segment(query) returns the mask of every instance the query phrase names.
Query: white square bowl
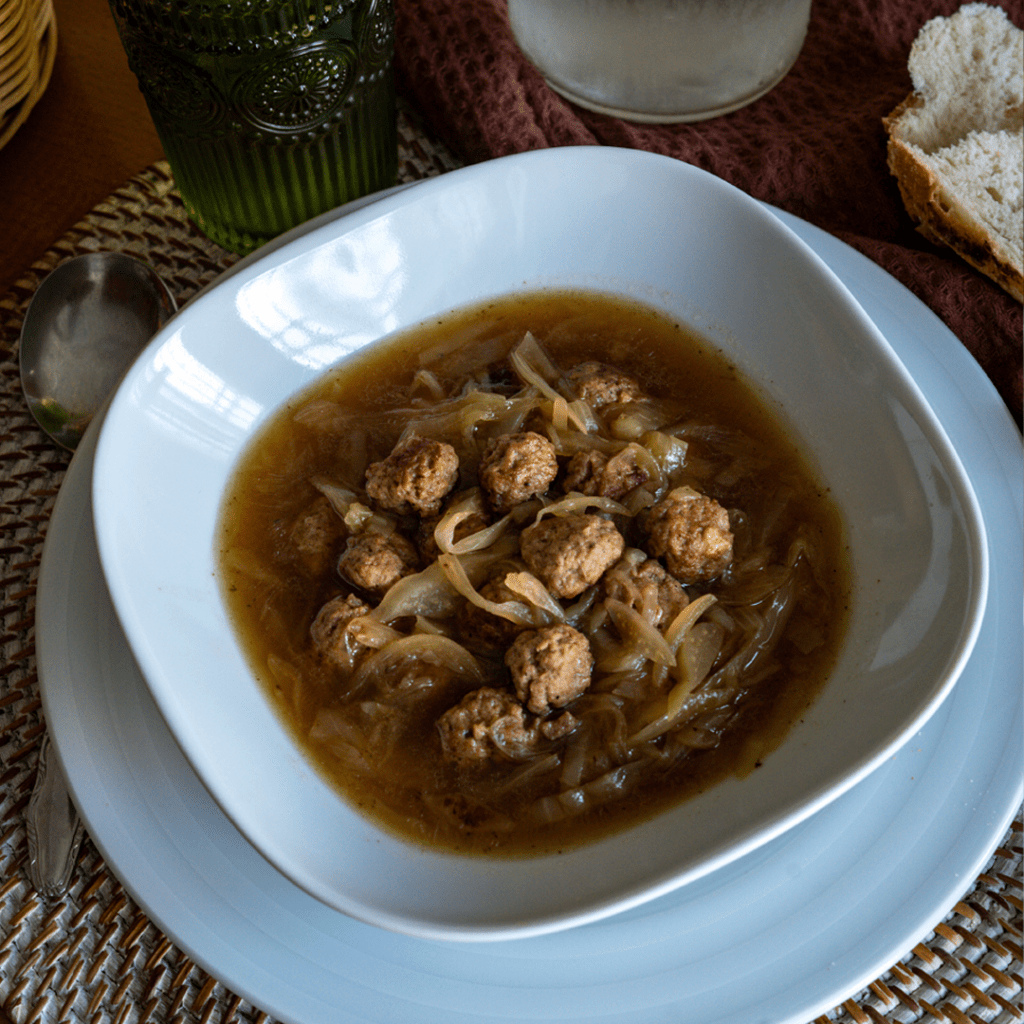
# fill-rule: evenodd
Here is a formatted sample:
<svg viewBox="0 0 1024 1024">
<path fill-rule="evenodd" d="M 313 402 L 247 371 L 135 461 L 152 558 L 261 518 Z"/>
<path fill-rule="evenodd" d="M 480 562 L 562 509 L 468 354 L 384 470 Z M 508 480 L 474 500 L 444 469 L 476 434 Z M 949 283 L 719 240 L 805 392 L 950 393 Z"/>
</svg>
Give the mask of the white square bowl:
<svg viewBox="0 0 1024 1024">
<path fill-rule="evenodd" d="M 840 795 L 909 739 L 949 693 L 974 644 L 984 609 L 988 567 L 983 523 L 971 487 L 940 425 L 885 340 L 825 264 L 762 206 L 715 177 L 672 159 L 634 151 L 588 147 L 537 151 L 466 168 L 388 196 L 342 218 L 326 220 L 248 260 L 180 312 L 140 357 L 111 403 L 98 444 L 92 485 L 97 542 L 113 604 L 148 685 L 176 740 L 214 798 L 253 845 L 290 879 L 332 907 L 372 924 L 420 936 L 461 940 L 507 939 L 570 927 L 638 904 L 706 873 L 776 836 Z M 710 338 L 742 371 L 802 442 L 844 515 L 852 560 L 853 598 L 848 632 L 837 666 L 816 703 L 756 774 L 732 780 L 625 832 L 557 856 L 501 860 L 437 852 L 393 838 L 355 811 L 305 761 L 254 681 L 220 598 L 215 547 L 221 498 L 238 458 L 267 417 L 329 367 L 369 343 L 440 313 L 510 292 L 548 287 L 596 289 L 638 299 L 672 314 Z"/>
</svg>

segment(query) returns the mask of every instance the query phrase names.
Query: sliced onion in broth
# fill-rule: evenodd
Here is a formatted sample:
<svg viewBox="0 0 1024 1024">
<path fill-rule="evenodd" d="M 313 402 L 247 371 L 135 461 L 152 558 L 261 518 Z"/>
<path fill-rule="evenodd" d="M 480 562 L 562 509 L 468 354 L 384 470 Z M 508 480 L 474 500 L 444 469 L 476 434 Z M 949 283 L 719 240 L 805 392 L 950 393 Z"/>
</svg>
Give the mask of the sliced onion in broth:
<svg viewBox="0 0 1024 1024">
<path fill-rule="evenodd" d="M 495 615 L 521 625 L 529 626 L 534 624 L 529 608 L 522 603 L 513 601 L 495 602 L 483 597 L 471 583 L 462 564 L 457 556 L 449 553 L 442 553 L 436 563 L 455 590 L 473 604 Z"/>
<path fill-rule="evenodd" d="M 415 634 L 396 639 L 365 659 L 360 665 L 353 678 L 352 690 L 356 691 L 373 676 L 380 676 L 404 660 L 427 663 L 450 670 L 454 675 L 465 677 L 474 682 L 483 682 L 485 673 L 475 657 L 460 644 L 445 636 L 434 634 Z"/>
</svg>

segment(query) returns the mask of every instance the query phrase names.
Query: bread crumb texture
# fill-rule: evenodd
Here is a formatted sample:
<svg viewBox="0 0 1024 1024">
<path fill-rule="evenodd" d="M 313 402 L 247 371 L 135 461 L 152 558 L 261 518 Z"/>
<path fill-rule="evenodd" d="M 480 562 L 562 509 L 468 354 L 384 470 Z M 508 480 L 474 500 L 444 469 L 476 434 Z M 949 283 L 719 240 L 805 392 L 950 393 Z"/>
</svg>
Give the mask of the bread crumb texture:
<svg viewBox="0 0 1024 1024">
<path fill-rule="evenodd" d="M 949 247 L 1020 301 L 1024 299 L 1024 34 L 999 7 L 971 2 L 949 17 L 936 17 L 924 25 L 911 49 L 908 64 L 914 90 L 883 122 L 889 136 L 888 163 L 897 179 L 905 207 L 926 238 Z"/>
</svg>

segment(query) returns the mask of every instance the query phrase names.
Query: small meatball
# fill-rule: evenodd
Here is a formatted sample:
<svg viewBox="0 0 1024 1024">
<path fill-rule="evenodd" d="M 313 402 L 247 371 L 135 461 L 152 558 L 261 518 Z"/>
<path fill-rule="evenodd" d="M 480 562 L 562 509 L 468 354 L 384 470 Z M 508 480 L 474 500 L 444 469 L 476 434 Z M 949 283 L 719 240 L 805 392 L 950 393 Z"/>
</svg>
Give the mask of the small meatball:
<svg viewBox="0 0 1024 1024">
<path fill-rule="evenodd" d="M 459 621 L 459 633 L 465 641 L 474 641 L 486 647 L 504 650 L 513 642 L 518 634 L 528 627 L 492 613 L 477 605 L 467 601 Z M 522 599 L 504 584 L 504 574 L 489 580 L 480 587 L 478 592 L 486 599 L 498 603 L 513 601 L 522 603 Z"/>
<path fill-rule="evenodd" d="M 520 551 L 529 568 L 551 590 L 564 599 L 575 597 L 600 579 L 603 573 L 621 557 L 625 546 L 624 539 L 612 522 L 597 515 L 585 514 L 571 514 L 563 517 L 549 516 L 523 530 L 520 539 Z"/>
<path fill-rule="evenodd" d="M 632 548 L 619 563 L 607 572 L 603 580 L 603 588 L 606 596 L 631 606 L 643 614 L 655 627 L 667 627 L 688 604 L 689 600 L 684 588 L 656 559 L 648 558 L 640 551 Z"/>
<path fill-rule="evenodd" d="M 543 721 L 527 716 L 521 703 L 508 692 L 488 687 L 484 687 L 466 695 L 459 703 L 441 715 L 437 723 L 444 758 L 463 765 L 470 765 L 491 759 L 520 760 L 532 754 L 543 742 L 561 738 L 573 730 L 579 723 L 567 712 L 550 721 Z"/>
<path fill-rule="evenodd" d="M 648 473 L 638 465 L 634 451 L 628 447 L 610 458 L 594 449 L 577 452 L 569 461 L 563 487 L 566 493 L 577 491 L 589 496 L 600 496 L 618 500 L 648 480 Z"/>
<path fill-rule="evenodd" d="M 490 442 L 484 452 L 479 469 L 479 480 L 492 508 L 500 514 L 504 514 L 519 504 L 545 492 L 557 475 L 558 467 L 554 446 L 549 440 L 532 431 L 499 436 Z"/>
<path fill-rule="evenodd" d="M 414 546 L 404 537 L 397 533 L 386 535 L 374 532 L 362 534 L 349 538 L 337 566 L 339 574 L 357 588 L 373 593 L 381 594 L 401 578 L 418 571 L 418 555 Z"/>
<path fill-rule="evenodd" d="M 298 516 L 289 533 L 289 543 L 300 564 L 311 577 L 322 577 L 330 570 L 346 530 L 343 522 L 336 513 L 326 497 L 321 496 L 312 503 L 309 508 Z"/>
<path fill-rule="evenodd" d="M 413 436 L 397 447 L 386 459 L 370 464 L 365 473 L 367 495 L 381 508 L 401 514 L 431 515 L 439 511 L 442 501 L 455 485 L 458 476 L 459 460 L 455 450 L 450 444 Z"/>
<path fill-rule="evenodd" d="M 355 639 L 349 627 L 355 619 L 370 613 L 371 607 L 354 595 L 340 596 L 327 602 L 320 610 L 310 627 L 310 633 L 315 649 L 325 660 L 345 668 L 351 668 L 355 656 L 365 650 L 365 646 Z"/>
<path fill-rule="evenodd" d="M 733 552 L 733 535 L 729 528 L 729 514 L 718 502 L 688 487 L 675 490 L 651 508 L 647 521 L 648 538 L 646 548 L 653 557 L 663 558 L 670 573 L 684 584 L 703 582 L 716 578 L 730 565 Z"/>
<path fill-rule="evenodd" d="M 590 686 L 593 659 L 587 639 L 582 633 L 564 623 L 535 630 L 526 630 L 519 635 L 505 656 L 505 662 L 510 671 L 516 694 L 529 710 L 539 715 L 547 714 L 551 709 L 562 707 L 581 695 Z"/>
<path fill-rule="evenodd" d="M 628 375 L 608 365 L 593 360 L 577 365 L 568 372 L 567 379 L 574 393 L 593 408 L 598 409 L 606 405 L 636 401 L 643 397 L 643 393 L 638 383 Z"/>
</svg>

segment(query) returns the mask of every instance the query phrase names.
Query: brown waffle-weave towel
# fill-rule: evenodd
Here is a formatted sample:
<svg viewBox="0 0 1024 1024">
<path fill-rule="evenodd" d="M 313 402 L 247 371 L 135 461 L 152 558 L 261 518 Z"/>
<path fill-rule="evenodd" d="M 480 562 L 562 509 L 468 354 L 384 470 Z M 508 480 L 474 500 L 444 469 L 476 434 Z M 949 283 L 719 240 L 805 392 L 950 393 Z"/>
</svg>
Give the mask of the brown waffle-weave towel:
<svg viewBox="0 0 1024 1024">
<path fill-rule="evenodd" d="M 1022 306 L 951 253 L 931 245 L 914 230 L 886 164 L 886 137 L 880 121 L 912 90 L 906 59 L 917 32 L 932 16 L 950 14 L 960 5 L 954 0 L 814 0 L 805 48 L 787 77 L 762 99 L 734 113 L 696 124 L 640 125 L 583 110 L 555 94 L 518 50 L 509 27 L 505 0 L 396 0 L 398 73 L 401 91 L 418 109 L 432 130 L 468 163 L 521 151 L 561 145 L 607 145 L 650 150 L 681 159 L 718 175 L 754 197 L 780 207 L 837 236 L 879 264 L 933 309 L 979 361 L 1019 423 L 1022 415 Z M 1002 5 L 1016 25 L 1024 25 L 1024 0 L 1003 0 Z"/>
</svg>

